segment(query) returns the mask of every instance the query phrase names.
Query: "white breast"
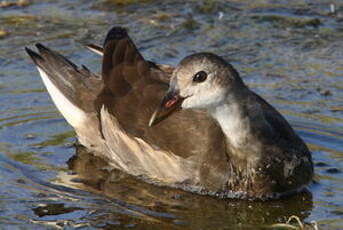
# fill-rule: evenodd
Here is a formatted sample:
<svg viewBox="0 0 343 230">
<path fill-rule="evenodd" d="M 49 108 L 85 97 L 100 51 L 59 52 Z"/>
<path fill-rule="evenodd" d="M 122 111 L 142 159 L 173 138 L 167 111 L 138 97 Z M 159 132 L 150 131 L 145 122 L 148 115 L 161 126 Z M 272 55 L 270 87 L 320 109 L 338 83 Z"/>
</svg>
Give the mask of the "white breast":
<svg viewBox="0 0 343 230">
<path fill-rule="evenodd" d="M 217 120 L 230 143 L 233 147 L 238 148 L 245 144 L 249 134 L 250 130 L 250 123 L 248 118 L 244 118 L 241 113 L 237 104 L 223 104 L 213 109 L 213 111 L 210 111 L 213 117 Z"/>
</svg>

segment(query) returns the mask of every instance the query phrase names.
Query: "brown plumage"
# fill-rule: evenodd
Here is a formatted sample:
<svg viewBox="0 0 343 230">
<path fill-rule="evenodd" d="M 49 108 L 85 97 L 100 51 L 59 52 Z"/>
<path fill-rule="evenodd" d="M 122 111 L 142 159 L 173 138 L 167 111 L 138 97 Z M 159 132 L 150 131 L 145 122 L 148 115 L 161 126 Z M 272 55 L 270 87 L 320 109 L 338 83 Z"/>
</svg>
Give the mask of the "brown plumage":
<svg viewBox="0 0 343 230">
<path fill-rule="evenodd" d="M 313 171 L 311 157 L 307 147 L 295 133 L 284 118 L 271 106 L 261 98 L 246 88 L 235 70 L 223 60 L 213 54 L 201 54 L 186 58 L 175 70 L 171 67 L 153 63 L 144 59 L 128 36 L 124 28 L 114 27 L 109 32 L 104 43 L 104 48 L 93 45 L 87 46 L 99 54 L 103 53 L 102 78 L 98 78 L 85 67 L 79 68 L 57 53 L 38 44 L 39 55 L 28 48 L 27 51 L 40 71 L 43 80 L 54 102 L 66 119 L 75 129 L 81 143 L 98 155 L 105 157 L 113 166 L 130 174 L 141 177 L 149 182 L 180 188 L 198 193 L 216 195 L 224 197 L 259 198 L 271 198 L 297 191 L 311 181 Z M 148 123 L 155 109 L 160 106 L 160 101 L 167 92 L 170 80 L 182 71 L 191 73 L 198 60 L 212 63 L 234 75 L 242 85 L 245 93 L 240 93 L 240 102 L 245 109 L 241 111 L 247 114 L 253 113 L 256 105 L 262 109 L 264 117 L 273 130 L 270 134 L 258 120 L 253 121 L 253 134 L 249 136 L 253 142 L 257 140 L 263 145 L 264 152 L 251 151 L 252 148 L 238 149 L 233 146 L 220 124 L 206 109 L 167 111 L 155 126 L 149 128 Z"/>
</svg>

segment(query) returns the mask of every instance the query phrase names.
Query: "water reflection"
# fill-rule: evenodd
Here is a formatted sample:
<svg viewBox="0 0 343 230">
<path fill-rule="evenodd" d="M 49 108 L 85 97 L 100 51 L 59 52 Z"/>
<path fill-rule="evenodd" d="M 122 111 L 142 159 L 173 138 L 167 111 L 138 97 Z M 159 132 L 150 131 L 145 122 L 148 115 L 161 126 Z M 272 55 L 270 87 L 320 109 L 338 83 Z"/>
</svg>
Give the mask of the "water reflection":
<svg viewBox="0 0 343 230">
<path fill-rule="evenodd" d="M 147 227 L 154 229 L 176 226 L 190 226 L 195 229 L 219 228 L 225 226 L 230 226 L 234 229 L 257 229 L 267 225 L 279 222 L 285 222 L 289 216 L 296 215 L 303 219 L 308 217 L 313 207 L 312 196 L 310 192 L 306 192 L 276 201 L 260 202 L 255 202 L 227 199 L 223 200 L 210 197 L 197 195 L 174 189 L 154 186 L 140 181 L 133 177 L 111 168 L 106 161 L 89 153 L 83 146 L 76 146 L 76 153 L 68 162 L 69 167 L 76 175 L 65 174 L 61 174 L 60 177 L 65 185 L 103 195 L 116 205 L 116 209 L 108 209 L 105 213 L 100 210 L 96 210 L 98 217 L 94 219 L 89 219 L 91 223 L 97 222 L 106 215 L 106 226 L 112 221 L 116 220 L 116 227 L 118 224 L 118 213 L 120 217 L 120 226 L 126 226 L 129 224 L 136 224 L 140 221 L 140 229 Z"/>
</svg>

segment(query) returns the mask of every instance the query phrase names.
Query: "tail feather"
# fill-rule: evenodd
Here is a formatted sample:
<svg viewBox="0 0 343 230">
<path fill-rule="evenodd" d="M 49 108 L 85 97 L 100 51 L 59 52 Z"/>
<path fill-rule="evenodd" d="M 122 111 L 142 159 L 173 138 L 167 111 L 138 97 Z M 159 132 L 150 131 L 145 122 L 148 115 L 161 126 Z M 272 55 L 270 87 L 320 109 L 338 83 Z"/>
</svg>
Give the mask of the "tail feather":
<svg viewBox="0 0 343 230">
<path fill-rule="evenodd" d="M 66 95 L 61 92 L 51 80 L 51 79 L 47 73 L 39 67 L 37 67 L 43 81 L 52 99 L 56 106 L 67 121 L 70 125 L 76 128 L 82 126 L 82 125 L 86 120 L 87 116 L 85 112 L 68 98 Z"/>
<path fill-rule="evenodd" d="M 93 44 L 90 44 L 86 45 L 86 47 L 87 48 L 97 54 L 101 56 L 103 55 L 103 48 L 97 45 Z"/>
<path fill-rule="evenodd" d="M 52 99 L 56 106 L 69 123 L 71 125 L 76 128 L 81 126 L 87 120 L 87 113 L 95 112 L 94 101 L 102 87 L 102 81 L 97 76 L 93 74 L 85 67 L 79 68 L 73 63 L 58 53 L 47 48 L 41 44 L 36 44 L 39 53 L 38 53 L 26 47 L 26 51 L 36 65 L 42 79 Z"/>
</svg>

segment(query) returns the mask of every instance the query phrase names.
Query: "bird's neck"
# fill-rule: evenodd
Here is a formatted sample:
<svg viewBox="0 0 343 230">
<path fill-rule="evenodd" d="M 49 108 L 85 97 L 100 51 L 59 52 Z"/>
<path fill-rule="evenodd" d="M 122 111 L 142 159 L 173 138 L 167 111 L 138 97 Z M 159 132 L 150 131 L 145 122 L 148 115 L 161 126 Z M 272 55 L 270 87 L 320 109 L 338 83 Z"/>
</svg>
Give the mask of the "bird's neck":
<svg viewBox="0 0 343 230">
<path fill-rule="evenodd" d="M 247 115 L 244 105 L 238 101 L 237 102 L 233 102 L 230 99 L 210 110 L 212 117 L 218 122 L 230 145 L 237 149 L 238 149 L 245 145 L 250 133 L 250 120 Z"/>
<path fill-rule="evenodd" d="M 222 103 L 211 109 L 209 111 L 213 118 L 217 121 L 223 132 L 226 138 L 227 153 L 232 160 L 233 161 L 247 162 L 252 167 L 257 164 L 261 158 L 263 153 L 263 141 L 258 133 L 262 130 L 258 129 L 268 130 L 269 125 L 265 119 L 262 108 L 255 102 L 252 91 L 248 89 L 243 89 L 236 93 L 232 96 L 225 99 Z"/>
</svg>

